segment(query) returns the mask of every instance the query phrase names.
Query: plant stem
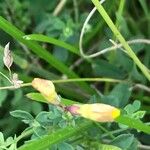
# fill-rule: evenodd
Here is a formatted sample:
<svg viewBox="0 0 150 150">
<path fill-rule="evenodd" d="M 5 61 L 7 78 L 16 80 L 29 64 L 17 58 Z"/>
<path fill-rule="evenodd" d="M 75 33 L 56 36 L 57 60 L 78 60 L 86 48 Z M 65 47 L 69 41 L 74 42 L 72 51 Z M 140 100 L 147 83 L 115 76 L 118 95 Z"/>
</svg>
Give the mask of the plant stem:
<svg viewBox="0 0 150 150">
<path fill-rule="evenodd" d="M 54 16 L 57 16 L 61 11 L 65 5 L 67 1 L 68 0 L 61 0 L 57 6 L 56 7 L 53 13 Z"/>
<path fill-rule="evenodd" d="M 50 80 L 54 83 L 61 83 L 76 82 L 80 82 L 89 81 L 89 82 L 93 81 L 108 82 L 126 82 L 124 80 L 120 80 L 108 78 L 77 78 L 73 79 L 68 79 L 54 80 Z M 12 86 L 7 86 L 5 87 L 0 87 L 0 90 L 9 89 L 13 89 L 16 87 Z M 21 87 L 31 86 L 31 83 L 23 83 L 25 84 L 21 84 Z"/>
<path fill-rule="evenodd" d="M 11 85 L 11 86 L 0 87 L 0 90 L 11 89 L 16 89 L 15 86 Z M 21 84 L 21 87 L 31 86 L 31 83 L 23 83 L 25 84 Z"/>
<path fill-rule="evenodd" d="M 130 88 L 130 90 L 137 89 L 142 89 L 142 90 L 150 93 L 150 88 L 142 84 L 135 84 L 134 86 Z"/>
<path fill-rule="evenodd" d="M 107 13 L 103 7 L 99 2 L 98 0 L 92 0 L 93 3 L 103 18 L 108 25 L 109 27 L 115 35 L 117 39 L 118 39 L 125 49 L 130 57 L 132 58 L 135 63 L 140 69 L 148 80 L 150 81 L 150 75 L 147 69 L 141 62 L 135 54 L 131 48 L 125 40 L 124 38 L 118 30 L 114 24 L 111 19 L 108 15 Z"/>
<path fill-rule="evenodd" d="M 6 75 L 1 72 L 0 73 L 4 78 L 6 78 L 12 85 L 12 82 Z"/>
<path fill-rule="evenodd" d="M 119 9 L 118 10 L 118 14 L 122 15 L 124 8 L 125 4 L 125 0 L 120 0 Z M 116 25 L 118 26 L 118 21 L 117 19 Z"/>
<path fill-rule="evenodd" d="M 112 131 L 109 131 L 109 132 L 102 135 L 101 138 L 104 138 L 111 135 L 110 134 L 112 135 L 115 134 L 122 132 L 129 129 L 130 128 L 125 128 L 116 130 Z"/>
<path fill-rule="evenodd" d="M 79 13 L 77 0 L 73 0 L 74 9 L 75 21 L 77 24 L 79 20 Z"/>
<path fill-rule="evenodd" d="M 124 51 L 123 48 L 122 49 L 123 45 L 121 44 L 119 44 L 115 42 L 114 44 L 114 41 L 111 39 L 108 40 L 112 43 L 113 42 L 114 46 L 108 47 L 98 51 L 98 52 L 91 54 L 90 55 L 84 54 L 84 51 L 82 56 L 85 58 L 92 58 L 97 57 L 101 55 L 114 50 L 119 49 L 123 50 L 123 53 L 124 52 L 125 52 L 128 54 L 126 51 Z M 126 42 L 129 44 L 148 44 L 149 45 L 150 44 L 150 40 L 148 39 L 136 39 L 132 40 Z"/>
<path fill-rule="evenodd" d="M 77 78 L 73 79 L 67 79 L 63 80 L 65 79 L 59 80 L 50 80 L 54 83 L 63 83 L 74 82 L 78 82 L 89 81 L 87 82 L 94 81 L 108 82 L 123 82 L 123 80 L 120 80 L 108 78 Z"/>
<path fill-rule="evenodd" d="M 94 123 L 103 131 L 113 139 L 116 137 L 109 131 L 98 123 L 96 122 Z"/>
<path fill-rule="evenodd" d="M 21 135 L 16 138 L 16 142 L 17 142 L 23 138 L 24 138 L 32 134 L 33 133 L 33 129 L 31 129 L 27 131 L 24 131 Z"/>
</svg>

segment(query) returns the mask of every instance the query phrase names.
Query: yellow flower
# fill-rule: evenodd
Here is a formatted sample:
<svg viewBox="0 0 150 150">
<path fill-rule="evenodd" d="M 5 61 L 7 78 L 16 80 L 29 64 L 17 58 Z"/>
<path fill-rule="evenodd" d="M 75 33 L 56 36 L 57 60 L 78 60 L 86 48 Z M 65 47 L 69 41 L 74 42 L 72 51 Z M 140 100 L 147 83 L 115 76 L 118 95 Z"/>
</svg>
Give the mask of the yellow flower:
<svg viewBox="0 0 150 150">
<path fill-rule="evenodd" d="M 60 103 L 59 98 L 55 90 L 55 87 L 52 81 L 38 78 L 34 78 L 34 80 L 32 82 L 32 86 L 41 93 L 48 102 L 54 104 L 54 105 L 58 105 Z"/>
<path fill-rule="evenodd" d="M 120 111 L 119 109 L 112 106 L 106 104 L 96 103 L 94 104 L 79 104 L 70 106 L 66 109 L 69 111 L 73 114 L 76 114 L 88 119 L 99 122 L 111 122 L 120 115 Z"/>
</svg>

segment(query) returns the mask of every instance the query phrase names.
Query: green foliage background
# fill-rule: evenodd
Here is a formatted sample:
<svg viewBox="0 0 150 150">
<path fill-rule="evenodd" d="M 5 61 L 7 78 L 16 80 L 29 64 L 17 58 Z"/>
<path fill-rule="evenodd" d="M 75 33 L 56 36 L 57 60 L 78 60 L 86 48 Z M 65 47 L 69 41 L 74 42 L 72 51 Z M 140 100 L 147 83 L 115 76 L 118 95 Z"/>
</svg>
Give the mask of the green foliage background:
<svg viewBox="0 0 150 150">
<path fill-rule="evenodd" d="M 136 88 L 131 89 L 136 84 L 142 84 L 149 87 L 149 82 L 132 60 L 124 52 L 117 50 L 92 59 L 83 59 L 80 54 L 78 46 L 81 29 L 84 22 L 89 12 L 94 6 L 90 0 L 68 0 L 58 15 L 54 17 L 53 13 L 59 2 L 58 0 L 53 1 L 47 0 L 15 0 L 11 1 L 7 0 L 0 2 L 0 55 L 0 71 L 7 75 L 9 74 L 3 63 L 3 50 L 5 45 L 10 41 L 10 48 L 13 52 L 14 62 L 11 68 L 13 72 L 18 73 L 20 79 L 25 82 L 31 82 L 34 77 L 39 77 L 51 80 L 70 78 L 96 78 L 100 77 L 117 79 L 125 81 L 120 83 L 100 82 L 81 82 L 55 83 L 57 92 L 64 98 L 78 102 L 85 103 L 89 103 L 100 102 L 109 104 L 120 108 L 126 116 L 137 120 L 142 119 L 143 122 L 149 122 L 150 105 L 150 100 L 149 93 L 142 89 Z M 29 147 L 23 146 L 24 142 L 31 138 L 28 136 L 18 142 L 18 147 L 22 146 L 21 150 L 35 148 L 34 146 L 41 142 L 39 137 L 43 137 L 46 133 L 49 137 L 41 138 L 43 142 L 41 149 L 53 149 L 66 150 L 75 149 L 80 150 L 88 149 L 92 150 L 96 149 L 112 149 L 116 150 L 123 149 L 137 149 L 141 144 L 150 146 L 150 136 L 143 132 L 138 131 L 124 125 L 115 123 L 95 124 L 78 118 L 74 119 L 52 106 L 42 103 L 31 100 L 25 95 L 31 92 L 36 92 L 30 86 L 18 89 L 12 90 L 0 90 L 0 130 L 3 134 L 0 135 L 0 147 L 4 142 L 3 136 L 4 134 L 5 138 L 12 136 L 13 138 L 8 140 L 8 146 L 13 140 L 15 135 L 18 137 L 25 129 L 29 129 L 29 134 L 33 139 L 38 138 Z M 126 40 L 142 38 L 150 38 L 150 10 L 149 1 L 143 0 L 106 0 L 103 6 Z M 89 24 L 83 40 L 83 45 L 86 53 L 92 53 L 113 45 L 109 41 L 110 38 L 116 41 L 116 38 L 97 11 L 92 18 Z M 150 56 L 149 45 L 139 44 L 131 46 L 137 56 L 146 67 L 150 69 Z M 5 78 L 0 75 L 0 87 L 9 85 Z M 32 35 L 29 41 L 22 37 L 30 34 L 42 34 L 46 36 Z M 20 120 L 13 117 L 21 118 L 24 123 Z M 64 100 L 66 105 L 70 102 Z M 54 139 L 50 144 L 49 139 Z M 45 120 L 48 116 L 50 120 Z"/>
</svg>

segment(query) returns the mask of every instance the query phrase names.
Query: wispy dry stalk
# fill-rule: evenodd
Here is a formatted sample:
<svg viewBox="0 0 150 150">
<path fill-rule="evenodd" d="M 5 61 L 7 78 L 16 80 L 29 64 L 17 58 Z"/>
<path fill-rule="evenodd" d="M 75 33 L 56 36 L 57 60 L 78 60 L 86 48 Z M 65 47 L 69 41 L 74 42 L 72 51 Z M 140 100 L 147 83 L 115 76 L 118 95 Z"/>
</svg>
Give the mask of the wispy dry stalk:
<svg viewBox="0 0 150 150">
<path fill-rule="evenodd" d="M 61 11 L 65 5 L 67 1 L 68 0 L 60 0 L 59 4 L 57 5 L 53 13 L 54 16 L 57 16 Z"/>
</svg>

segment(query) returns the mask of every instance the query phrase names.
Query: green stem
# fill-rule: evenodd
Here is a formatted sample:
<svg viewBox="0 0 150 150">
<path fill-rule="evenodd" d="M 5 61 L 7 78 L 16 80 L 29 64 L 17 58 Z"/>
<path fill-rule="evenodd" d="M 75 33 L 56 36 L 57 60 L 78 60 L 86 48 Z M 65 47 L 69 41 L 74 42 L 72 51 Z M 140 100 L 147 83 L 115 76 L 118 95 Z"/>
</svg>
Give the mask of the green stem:
<svg viewBox="0 0 150 150">
<path fill-rule="evenodd" d="M 125 50 L 126 50 L 128 54 L 133 60 L 143 73 L 148 80 L 150 81 L 150 75 L 147 68 L 144 66 L 135 54 L 131 48 L 125 40 L 124 38 L 118 30 L 114 24 L 111 19 L 108 15 L 107 13 L 103 7 L 99 2 L 98 0 L 92 0 L 93 3 L 101 15 L 108 25 L 109 27 L 115 35 L 116 37 L 120 42 L 123 46 Z"/>
<path fill-rule="evenodd" d="M 98 123 L 96 122 L 94 123 L 103 131 L 113 139 L 116 137 L 109 131 Z"/>
<path fill-rule="evenodd" d="M 118 11 L 119 14 L 122 15 L 125 4 L 125 0 L 120 0 L 120 3 Z"/>
<path fill-rule="evenodd" d="M 117 134 L 124 131 L 130 129 L 128 128 L 124 128 L 122 129 L 115 130 L 113 131 L 109 131 L 109 132 L 102 135 L 101 138 L 105 138 L 106 137 L 111 135 L 109 134 L 114 135 L 112 134 Z"/>
<path fill-rule="evenodd" d="M 124 80 L 120 80 L 108 78 L 77 78 L 73 79 L 68 79 L 54 80 L 50 80 L 54 83 L 61 83 L 76 82 L 80 82 L 89 81 L 89 82 L 93 81 L 108 82 L 126 82 Z M 15 87 L 13 86 L 7 86 L 5 87 L 0 87 L 0 90 L 8 89 L 12 89 Z M 20 86 L 22 87 L 31 86 L 31 83 L 25 83 Z"/>
<path fill-rule="evenodd" d="M 63 80 L 65 79 L 59 80 L 52 80 L 53 83 L 63 83 L 74 82 L 78 82 L 89 81 L 87 82 L 94 81 L 108 82 L 123 82 L 123 80 L 120 80 L 108 78 L 77 78 L 73 79 L 67 79 Z"/>
<path fill-rule="evenodd" d="M 16 142 L 17 142 L 23 138 L 24 138 L 32 134 L 33 133 L 33 129 L 31 129 L 27 131 L 24 131 L 21 135 L 16 138 Z"/>
<path fill-rule="evenodd" d="M 6 75 L 1 72 L 0 73 L 4 78 L 6 78 L 12 85 L 12 82 Z"/>
</svg>

